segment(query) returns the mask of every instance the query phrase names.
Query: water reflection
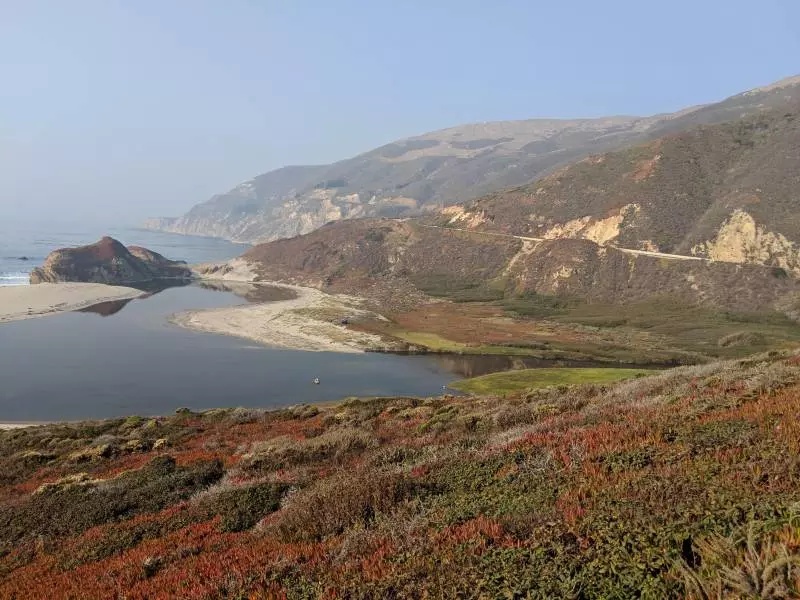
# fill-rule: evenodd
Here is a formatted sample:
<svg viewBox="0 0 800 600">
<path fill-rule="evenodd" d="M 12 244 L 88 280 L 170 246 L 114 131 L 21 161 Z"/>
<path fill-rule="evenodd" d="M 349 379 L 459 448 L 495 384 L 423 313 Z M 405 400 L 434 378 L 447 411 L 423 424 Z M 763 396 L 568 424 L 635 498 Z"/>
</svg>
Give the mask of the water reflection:
<svg viewBox="0 0 800 600">
<path fill-rule="evenodd" d="M 127 300 L 109 301 L 100 303 L 77 311 L 83 313 L 91 313 L 99 315 L 102 317 L 108 317 L 116 314 L 131 302 L 131 299 L 125 299 Z"/>
<path fill-rule="evenodd" d="M 242 282 L 201 281 L 192 282 L 176 280 L 160 280 L 158 281 L 144 282 L 133 284 L 129 286 L 147 293 L 137 298 L 137 300 L 146 300 L 169 289 L 185 287 L 191 285 L 210 291 L 231 293 L 252 303 L 256 303 L 289 300 L 297 297 L 296 292 L 288 288 Z M 103 317 L 109 317 L 118 313 L 131 303 L 131 298 L 126 300 L 108 301 L 75 311 L 76 312 L 97 314 Z"/>
<path fill-rule="evenodd" d="M 297 295 L 295 291 L 289 288 L 243 282 L 215 281 L 198 281 L 196 285 L 207 290 L 232 293 L 252 303 L 280 301 L 295 299 Z"/>
<path fill-rule="evenodd" d="M 149 292 L 151 295 L 160 293 L 168 289 L 185 287 L 193 284 L 192 280 L 178 279 L 163 279 L 159 280 L 155 280 L 125 284 L 125 287 L 130 287 L 145 292 Z"/>
<path fill-rule="evenodd" d="M 155 280 L 157 281 L 142 282 L 126 285 L 126 287 L 131 287 L 147 293 L 137 298 L 139 300 L 145 300 L 168 289 L 189 286 L 191 282 L 180 280 Z M 102 317 L 109 317 L 115 315 L 121 311 L 131 303 L 132 299 L 119 300 L 102 302 L 85 308 L 76 310 L 75 312 L 96 314 Z"/>
<path fill-rule="evenodd" d="M 464 378 L 476 377 L 496 372 L 534 368 L 573 367 L 610 367 L 608 363 L 599 362 L 556 359 L 545 359 L 521 356 L 442 354 L 433 353 L 425 355 L 440 368 Z M 615 365 L 615 367 L 624 367 L 636 365 Z M 642 368 L 640 365 L 635 368 Z"/>
</svg>

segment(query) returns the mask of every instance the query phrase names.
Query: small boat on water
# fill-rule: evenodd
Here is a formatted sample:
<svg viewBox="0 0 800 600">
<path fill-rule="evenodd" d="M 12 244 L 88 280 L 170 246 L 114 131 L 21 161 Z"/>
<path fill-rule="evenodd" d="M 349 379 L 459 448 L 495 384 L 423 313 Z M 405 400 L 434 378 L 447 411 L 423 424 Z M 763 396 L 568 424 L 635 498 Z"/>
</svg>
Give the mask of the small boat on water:
<svg viewBox="0 0 800 600">
<path fill-rule="evenodd" d="M 313 384 L 318 385 L 320 384 L 320 379 L 315 377 L 313 380 Z"/>
</svg>

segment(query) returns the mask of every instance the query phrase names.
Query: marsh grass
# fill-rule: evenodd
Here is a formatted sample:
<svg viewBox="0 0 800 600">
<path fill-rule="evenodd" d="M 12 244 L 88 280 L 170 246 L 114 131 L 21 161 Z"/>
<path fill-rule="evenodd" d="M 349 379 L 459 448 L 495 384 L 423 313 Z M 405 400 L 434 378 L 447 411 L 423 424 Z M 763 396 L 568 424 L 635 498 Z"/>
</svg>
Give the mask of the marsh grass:
<svg viewBox="0 0 800 600">
<path fill-rule="evenodd" d="M 552 386 L 558 386 L 591 383 L 608 383 L 626 379 L 651 375 L 652 371 L 637 369 L 605 368 L 540 368 L 506 371 L 458 381 L 448 384 L 452 388 L 460 391 L 476 394 L 506 395 L 528 389 Z"/>
</svg>

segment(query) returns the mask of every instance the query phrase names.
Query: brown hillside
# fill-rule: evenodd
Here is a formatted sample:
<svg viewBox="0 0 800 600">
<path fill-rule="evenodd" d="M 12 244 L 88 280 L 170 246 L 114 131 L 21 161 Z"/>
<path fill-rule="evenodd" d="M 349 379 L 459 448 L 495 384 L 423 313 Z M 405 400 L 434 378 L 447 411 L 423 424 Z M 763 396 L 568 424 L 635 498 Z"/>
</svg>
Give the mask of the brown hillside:
<svg viewBox="0 0 800 600">
<path fill-rule="evenodd" d="M 309 285 L 332 291 L 360 294 L 378 298 L 391 306 L 405 305 L 421 298 L 418 292 L 467 300 L 483 300 L 534 293 L 609 303 L 630 303 L 668 294 L 691 304 L 728 307 L 740 310 L 752 310 L 771 307 L 797 289 L 797 282 L 778 269 L 701 261 L 685 261 L 633 255 L 586 240 L 564 239 L 533 243 L 506 237 L 424 227 L 414 221 L 384 220 L 346 220 L 330 224 L 310 234 L 256 246 L 242 257 L 255 264 L 262 279 L 284 281 Z"/>
<path fill-rule="evenodd" d="M 703 125 L 711 125 L 788 107 L 800 100 L 800 78 L 791 78 L 705 106 L 695 106 L 673 113 L 642 117 L 620 116 L 576 120 L 538 119 L 468 124 L 397 141 L 346 160 L 328 165 L 286 167 L 257 176 L 192 208 L 188 213 L 176 219 L 155 219 L 148 222 L 149 227 L 178 233 L 216 236 L 245 242 L 262 242 L 307 233 L 333 220 L 370 217 L 403 217 L 427 213 L 514 186 L 526 184 L 561 167 L 594 154 L 617 150 Z"/>
<path fill-rule="evenodd" d="M 453 227 L 545 238 L 575 237 L 630 248 L 710 257 L 716 260 L 778 266 L 800 274 L 800 213 L 798 209 L 800 172 L 800 102 L 790 108 L 719 125 L 699 127 L 685 133 L 669 136 L 628 150 L 591 157 L 529 185 L 486 196 L 463 207 L 446 208 L 437 222 Z"/>
</svg>

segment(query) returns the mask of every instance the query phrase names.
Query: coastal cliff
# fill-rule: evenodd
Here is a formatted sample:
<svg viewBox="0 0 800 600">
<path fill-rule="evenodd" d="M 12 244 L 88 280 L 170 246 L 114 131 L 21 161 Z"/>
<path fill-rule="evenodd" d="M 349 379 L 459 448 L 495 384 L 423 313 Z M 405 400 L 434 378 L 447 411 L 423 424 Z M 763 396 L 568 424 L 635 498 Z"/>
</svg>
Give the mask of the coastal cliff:
<svg viewBox="0 0 800 600">
<path fill-rule="evenodd" d="M 125 284 L 152 281 L 158 279 L 191 279 L 191 271 L 184 262 L 171 260 L 156 252 L 136 246 L 126 247 L 118 241 L 110 237 L 104 237 L 96 243 L 80 247 L 59 249 L 50 253 L 41 267 L 37 267 L 30 274 L 30 284 L 69 282 L 81 282 L 115 284 Z"/>
</svg>

